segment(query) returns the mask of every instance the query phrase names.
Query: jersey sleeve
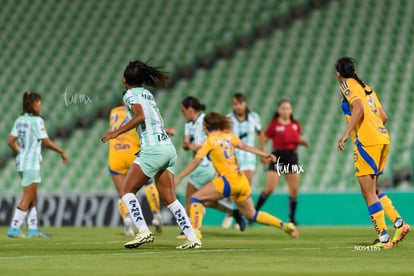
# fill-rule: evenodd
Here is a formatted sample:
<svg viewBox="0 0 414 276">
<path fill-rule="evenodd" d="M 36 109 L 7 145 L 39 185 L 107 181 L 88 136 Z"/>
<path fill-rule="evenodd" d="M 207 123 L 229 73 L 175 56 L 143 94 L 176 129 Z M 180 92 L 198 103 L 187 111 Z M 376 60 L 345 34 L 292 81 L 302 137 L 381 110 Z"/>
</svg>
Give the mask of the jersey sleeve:
<svg viewBox="0 0 414 276">
<path fill-rule="evenodd" d="M 40 117 L 38 117 L 36 121 L 34 126 L 33 127 L 35 134 L 38 139 L 44 139 L 48 138 L 48 136 L 44 123 L 43 119 Z"/>
<path fill-rule="evenodd" d="M 354 80 L 350 80 L 349 78 L 346 82 L 346 85 L 343 87 L 342 92 L 343 95 L 346 99 L 349 104 L 352 105 L 353 102 L 359 99 L 362 99 L 361 93 L 362 87 Z"/>
<path fill-rule="evenodd" d="M 10 134 L 11 136 L 18 137 L 17 123 L 17 119 L 14 123 L 13 127 Z"/>
<path fill-rule="evenodd" d="M 141 104 L 141 103 L 138 98 L 139 97 L 135 97 L 133 93 L 129 90 L 128 90 L 123 97 L 123 100 L 127 107 L 129 108 L 134 104 Z"/>
<path fill-rule="evenodd" d="M 184 134 L 185 136 L 189 136 L 190 134 L 190 124 L 188 121 L 186 124 L 185 122 L 184 129 Z"/>
<path fill-rule="evenodd" d="M 299 122 L 295 123 L 297 124 L 298 130 L 298 134 L 301 135 L 302 134 L 302 130 L 301 126 Z"/>
<path fill-rule="evenodd" d="M 260 116 L 256 113 L 252 113 L 254 114 L 255 121 L 254 119 L 254 124 L 255 130 L 257 133 L 261 131 L 262 129 L 261 120 Z"/>
<path fill-rule="evenodd" d="M 209 138 L 207 138 L 204 143 L 203 143 L 201 147 L 197 152 L 195 156 L 195 158 L 199 158 L 202 159 L 206 156 L 208 155 L 212 148 L 212 145 Z"/>
</svg>

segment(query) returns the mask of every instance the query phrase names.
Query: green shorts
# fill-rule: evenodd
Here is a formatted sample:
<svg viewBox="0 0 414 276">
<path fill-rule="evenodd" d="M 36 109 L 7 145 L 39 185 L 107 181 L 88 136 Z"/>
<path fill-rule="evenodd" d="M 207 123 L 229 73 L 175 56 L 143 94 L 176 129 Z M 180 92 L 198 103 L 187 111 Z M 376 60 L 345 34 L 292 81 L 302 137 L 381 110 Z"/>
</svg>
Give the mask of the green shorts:
<svg viewBox="0 0 414 276">
<path fill-rule="evenodd" d="M 39 183 L 41 182 L 41 178 L 40 171 L 35 169 L 33 170 L 18 171 L 18 173 L 21 179 L 21 185 L 24 187 L 26 187 L 34 183 Z"/>
<path fill-rule="evenodd" d="M 157 146 L 151 146 L 142 148 L 136 159 L 135 158 L 134 163 L 139 165 L 144 174 L 150 178 L 153 178 L 158 172 L 166 169 L 173 174 L 175 173 L 175 168 L 177 160 L 177 156 L 176 151 L 174 145 L 159 145 Z"/>
<path fill-rule="evenodd" d="M 210 182 L 215 178 L 216 178 L 216 172 L 213 166 L 209 165 L 207 166 L 199 165 L 190 175 L 189 179 L 189 183 L 190 183 L 198 190 L 204 185 Z"/>
</svg>

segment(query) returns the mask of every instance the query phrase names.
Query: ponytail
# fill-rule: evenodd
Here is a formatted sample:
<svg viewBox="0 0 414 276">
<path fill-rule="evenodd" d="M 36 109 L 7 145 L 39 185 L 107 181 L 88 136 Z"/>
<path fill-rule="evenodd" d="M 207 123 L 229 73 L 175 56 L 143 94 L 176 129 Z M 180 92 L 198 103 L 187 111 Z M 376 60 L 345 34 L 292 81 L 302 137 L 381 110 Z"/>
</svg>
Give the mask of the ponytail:
<svg viewBox="0 0 414 276">
<path fill-rule="evenodd" d="M 366 84 L 355 74 L 354 74 L 350 77 L 354 79 L 363 87 L 366 94 L 366 95 L 370 95 L 373 91 L 371 90 L 367 90 L 366 88 Z"/>
<path fill-rule="evenodd" d="M 342 77 L 347 78 L 352 78 L 356 80 L 362 87 L 367 95 L 371 94 L 373 90 L 368 90 L 366 89 L 366 85 L 357 75 L 355 71 L 355 60 L 349 57 L 342 57 L 337 61 L 335 66 L 336 70 Z"/>
<path fill-rule="evenodd" d="M 198 99 L 192 96 L 188 96 L 183 100 L 181 104 L 187 109 L 191 107 L 195 110 L 199 112 L 201 111 L 205 111 L 206 109 L 206 105 L 201 103 L 200 102 Z"/>
<path fill-rule="evenodd" d="M 144 84 L 155 88 L 160 87 L 164 87 L 169 79 L 168 73 L 160 70 L 163 67 L 154 67 L 150 66 L 143 62 L 139 61 L 133 61 L 129 63 L 124 72 L 124 77 L 128 85 L 135 86 L 141 86 Z"/>
</svg>

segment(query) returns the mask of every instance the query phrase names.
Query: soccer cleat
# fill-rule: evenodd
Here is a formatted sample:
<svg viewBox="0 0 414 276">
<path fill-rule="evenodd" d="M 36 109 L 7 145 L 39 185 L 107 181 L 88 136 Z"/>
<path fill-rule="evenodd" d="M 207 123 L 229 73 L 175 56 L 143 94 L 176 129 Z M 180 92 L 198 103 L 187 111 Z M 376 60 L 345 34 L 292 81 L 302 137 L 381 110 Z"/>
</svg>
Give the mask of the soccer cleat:
<svg viewBox="0 0 414 276">
<path fill-rule="evenodd" d="M 26 237 L 29 238 L 49 238 L 52 237 L 48 234 L 43 233 L 41 230 L 37 229 L 29 229 L 29 231 Z"/>
<path fill-rule="evenodd" d="M 188 241 L 188 240 L 184 242 L 185 243 L 181 245 L 176 247 L 178 249 L 193 249 L 200 248 L 202 245 L 200 240 L 192 241 Z"/>
<path fill-rule="evenodd" d="M 158 233 L 162 233 L 162 225 L 163 227 L 162 219 L 160 214 L 155 214 L 153 218 L 152 223 L 155 227 L 155 231 Z"/>
<path fill-rule="evenodd" d="M 374 247 L 377 247 L 383 249 L 389 249 L 393 248 L 393 243 L 389 238 L 386 242 L 382 242 L 378 239 L 376 239 L 373 244 Z"/>
<path fill-rule="evenodd" d="M 124 244 L 124 247 L 129 249 L 136 248 L 145 243 L 152 243 L 154 240 L 154 235 L 150 232 L 139 232 L 141 233 L 137 233 L 134 239 Z"/>
<path fill-rule="evenodd" d="M 230 229 L 232 224 L 233 218 L 232 216 L 227 214 L 223 220 L 222 224 L 222 228 L 226 229 Z"/>
<path fill-rule="evenodd" d="M 18 228 L 11 228 L 13 227 L 9 228 L 8 233 L 7 231 L 7 236 L 10 238 L 26 238 L 26 235 Z"/>
<path fill-rule="evenodd" d="M 234 217 L 236 221 L 236 225 L 238 225 L 239 230 L 242 232 L 246 229 L 246 223 L 243 216 L 242 216 L 238 210 L 233 210 L 233 217 Z M 235 226 L 236 230 L 238 228 Z"/>
<path fill-rule="evenodd" d="M 124 235 L 129 237 L 133 237 L 135 234 L 133 230 L 132 223 L 131 219 L 128 217 L 127 216 L 124 220 Z"/>
<path fill-rule="evenodd" d="M 289 222 L 285 223 L 284 223 L 282 228 L 284 232 L 285 232 L 293 238 L 299 238 L 299 233 L 297 229 L 293 223 Z"/>
<path fill-rule="evenodd" d="M 400 227 L 396 228 L 395 231 L 392 241 L 393 244 L 396 244 L 403 240 L 408 232 L 410 231 L 410 227 L 407 223 L 403 222 Z"/>
</svg>

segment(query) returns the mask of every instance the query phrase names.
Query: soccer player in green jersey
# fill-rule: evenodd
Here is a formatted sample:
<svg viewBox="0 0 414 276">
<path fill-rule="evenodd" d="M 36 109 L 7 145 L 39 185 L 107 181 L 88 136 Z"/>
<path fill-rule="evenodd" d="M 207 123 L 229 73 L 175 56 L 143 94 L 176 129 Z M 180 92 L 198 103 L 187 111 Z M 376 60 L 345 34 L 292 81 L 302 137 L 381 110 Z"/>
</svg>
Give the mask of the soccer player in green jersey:
<svg viewBox="0 0 414 276">
<path fill-rule="evenodd" d="M 8 144 L 16 154 L 16 168 L 21 179 L 21 184 L 23 188 L 23 195 L 15 211 L 7 236 L 11 238 L 30 238 L 35 237 L 48 238 L 49 236 L 38 229 L 38 224 L 36 204 L 37 198 L 37 187 L 41 181 L 40 170 L 40 164 L 42 159 L 41 152 L 41 144 L 60 154 L 63 162 L 66 163 L 68 159 L 65 152 L 48 138 L 43 119 L 39 116 L 42 108 L 41 96 L 37 93 L 25 92 L 23 96 L 23 110 L 20 116 L 16 120 L 8 140 Z M 20 229 L 25 219 L 27 215 L 27 223 L 29 230 L 26 236 Z"/>
<path fill-rule="evenodd" d="M 125 248 L 135 248 L 143 244 L 152 242 L 154 238 L 146 223 L 139 203 L 135 194 L 150 178 L 154 178 L 158 188 L 160 197 L 163 202 L 175 217 L 179 226 L 187 238 L 185 243 L 176 248 L 181 249 L 189 249 L 201 247 L 201 241 L 197 238 L 187 214 L 181 203 L 177 200 L 175 192 L 174 173 L 177 157 L 176 150 L 164 128 L 164 122 L 154 98 L 151 92 L 142 86 L 144 85 L 153 87 L 164 86 L 168 79 L 168 75 L 158 69 L 140 61 L 134 61 L 129 63 L 124 72 L 122 81 L 127 91 L 123 97 L 130 119 L 126 124 L 114 131 L 105 133 L 102 137 L 103 143 L 135 127 L 141 143 L 141 150 L 128 172 L 123 184 L 122 199 L 128 208 L 134 224 L 138 228 L 138 233 L 134 239 L 125 244 Z"/>
</svg>

